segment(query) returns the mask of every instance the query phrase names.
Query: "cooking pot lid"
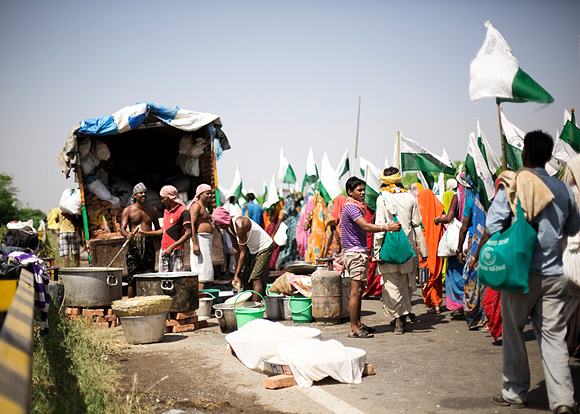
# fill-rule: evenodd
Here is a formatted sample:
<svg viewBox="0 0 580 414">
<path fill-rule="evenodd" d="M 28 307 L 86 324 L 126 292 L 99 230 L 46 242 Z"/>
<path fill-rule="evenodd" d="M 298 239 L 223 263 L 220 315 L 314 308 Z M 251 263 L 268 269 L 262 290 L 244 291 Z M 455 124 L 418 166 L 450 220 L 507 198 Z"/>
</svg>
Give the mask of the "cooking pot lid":
<svg viewBox="0 0 580 414">
<path fill-rule="evenodd" d="M 185 277 L 196 277 L 199 275 L 194 272 L 154 272 L 156 273 L 136 274 L 135 273 L 134 278 L 150 278 L 171 279 Z"/>
<path fill-rule="evenodd" d="M 120 271 L 124 270 L 122 268 L 110 267 L 109 268 L 105 267 L 73 267 L 65 268 L 67 267 L 63 268 L 59 268 L 59 273 L 80 273 L 101 272 L 109 271 L 111 272 Z"/>
</svg>

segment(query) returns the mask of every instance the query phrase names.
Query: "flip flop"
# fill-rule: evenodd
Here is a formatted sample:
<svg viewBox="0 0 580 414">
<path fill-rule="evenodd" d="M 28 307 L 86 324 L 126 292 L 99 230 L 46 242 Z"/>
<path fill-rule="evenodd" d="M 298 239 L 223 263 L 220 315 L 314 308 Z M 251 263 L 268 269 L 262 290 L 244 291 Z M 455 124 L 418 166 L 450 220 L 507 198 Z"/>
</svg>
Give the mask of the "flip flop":
<svg viewBox="0 0 580 414">
<path fill-rule="evenodd" d="M 364 323 L 361 328 L 362 329 L 363 329 L 369 333 L 369 334 L 373 334 L 376 330 L 374 327 L 370 327 L 365 325 Z"/>
<path fill-rule="evenodd" d="M 348 336 L 350 338 L 372 338 L 375 336 L 362 328 L 360 328 L 354 333 L 353 334 L 349 333 Z"/>
</svg>

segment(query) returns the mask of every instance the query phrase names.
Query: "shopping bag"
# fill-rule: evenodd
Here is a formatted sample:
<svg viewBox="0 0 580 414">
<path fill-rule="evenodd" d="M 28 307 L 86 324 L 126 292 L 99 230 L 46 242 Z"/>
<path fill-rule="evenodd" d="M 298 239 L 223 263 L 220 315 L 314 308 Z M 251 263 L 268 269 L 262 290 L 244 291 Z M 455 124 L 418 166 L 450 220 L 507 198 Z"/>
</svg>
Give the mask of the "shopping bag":
<svg viewBox="0 0 580 414">
<path fill-rule="evenodd" d="M 458 219 L 453 219 L 452 223 L 450 223 L 447 229 L 439 242 L 438 247 L 437 255 L 440 257 L 445 257 L 456 256 L 456 251 L 458 243 L 461 224 Z"/>
<path fill-rule="evenodd" d="M 529 272 L 536 241 L 537 232 L 526 220 L 518 198 L 516 212 L 516 219 L 506 231 L 495 233 L 485 244 L 480 253 L 478 271 L 478 276 L 481 283 L 490 287 L 495 290 L 523 290 L 525 294 L 529 291 L 528 284 Z"/>
<path fill-rule="evenodd" d="M 407 262 L 412 257 L 416 257 L 416 255 L 412 248 L 410 243 L 404 231 L 402 229 L 398 232 L 386 231 L 385 236 L 379 254 L 380 259 L 384 262 L 392 264 L 401 264 Z M 398 222 L 396 215 L 394 215 L 394 222 Z"/>
</svg>

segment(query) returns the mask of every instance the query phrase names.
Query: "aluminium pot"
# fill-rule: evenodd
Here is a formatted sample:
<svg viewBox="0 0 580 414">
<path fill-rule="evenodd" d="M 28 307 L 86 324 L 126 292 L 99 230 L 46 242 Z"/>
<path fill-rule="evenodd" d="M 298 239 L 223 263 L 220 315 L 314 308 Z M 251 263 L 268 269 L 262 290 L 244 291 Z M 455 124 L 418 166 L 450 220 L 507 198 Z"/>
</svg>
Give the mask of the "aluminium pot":
<svg viewBox="0 0 580 414">
<path fill-rule="evenodd" d="M 136 274 L 134 278 L 136 282 L 136 296 L 170 295 L 173 299 L 169 312 L 187 312 L 197 310 L 199 306 L 199 297 L 198 274 L 191 272 L 160 272 L 156 273 Z"/>
<path fill-rule="evenodd" d="M 215 317 L 217 318 L 220 329 L 222 333 L 228 333 L 237 330 L 237 320 L 236 316 L 234 312 L 234 304 L 225 304 L 221 304 L 213 305 L 215 312 Z M 236 309 L 245 308 L 257 308 L 262 306 L 261 302 L 246 301 L 238 304 L 236 304 Z"/>
<path fill-rule="evenodd" d="M 79 267 L 75 268 L 60 268 L 59 275 L 64 284 L 64 306 L 71 307 L 79 307 L 94 308 L 110 306 L 112 301 L 118 300 L 122 298 L 122 268 L 91 267 Z"/>
</svg>

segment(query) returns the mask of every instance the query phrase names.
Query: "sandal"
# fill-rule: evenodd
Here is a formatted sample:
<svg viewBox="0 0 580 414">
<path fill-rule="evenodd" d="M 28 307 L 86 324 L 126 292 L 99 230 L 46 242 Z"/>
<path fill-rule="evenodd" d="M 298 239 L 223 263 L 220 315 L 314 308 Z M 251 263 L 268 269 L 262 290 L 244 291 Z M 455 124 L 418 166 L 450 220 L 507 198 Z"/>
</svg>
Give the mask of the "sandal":
<svg viewBox="0 0 580 414">
<path fill-rule="evenodd" d="M 372 338 L 375 336 L 362 328 L 360 328 L 354 333 L 349 333 L 348 336 L 350 338 Z"/>
<path fill-rule="evenodd" d="M 370 327 L 364 324 L 363 323 L 361 329 L 363 329 L 367 332 L 371 334 L 375 332 L 376 330 L 374 327 Z"/>
<path fill-rule="evenodd" d="M 439 307 L 438 306 L 436 307 L 430 307 L 427 311 L 427 313 L 432 314 L 440 314 L 441 312 Z"/>
</svg>

